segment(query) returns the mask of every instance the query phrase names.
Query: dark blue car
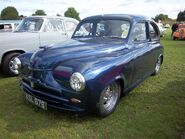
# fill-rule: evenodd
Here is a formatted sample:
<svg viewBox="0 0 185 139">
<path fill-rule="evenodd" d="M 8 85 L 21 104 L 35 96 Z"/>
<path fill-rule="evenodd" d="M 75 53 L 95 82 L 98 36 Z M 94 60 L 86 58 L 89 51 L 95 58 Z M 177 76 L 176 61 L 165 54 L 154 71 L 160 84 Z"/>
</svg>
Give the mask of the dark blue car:
<svg viewBox="0 0 185 139">
<path fill-rule="evenodd" d="M 160 67 L 163 61 L 163 48 L 160 43 L 159 37 L 160 35 L 158 27 L 154 21 L 148 18 L 142 16 L 126 15 L 100 15 L 86 18 L 79 23 L 73 35 L 71 40 L 64 43 L 41 47 L 36 53 L 27 53 L 20 56 L 14 60 L 14 66 L 20 73 L 21 81 L 20 86 L 24 93 L 26 99 L 30 102 L 44 109 L 50 107 L 72 111 L 82 112 L 83 111 L 96 112 L 101 116 L 106 116 L 110 114 L 115 110 L 121 96 L 130 91 L 140 83 L 147 77 L 151 75 L 155 75 L 159 73 Z"/>
</svg>

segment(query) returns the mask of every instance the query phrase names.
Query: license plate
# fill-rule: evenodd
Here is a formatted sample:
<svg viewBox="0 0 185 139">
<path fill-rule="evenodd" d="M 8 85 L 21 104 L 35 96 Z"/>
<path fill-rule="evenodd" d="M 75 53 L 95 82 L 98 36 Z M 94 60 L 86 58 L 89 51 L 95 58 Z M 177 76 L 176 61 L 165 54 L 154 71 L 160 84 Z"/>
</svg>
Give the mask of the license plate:
<svg viewBox="0 0 185 139">
<path fill-rule="evenodd" d="M 25 96 L 26 100 L 35 105 L 45 110 L 47 110 L 47 102 L 44 101 L 32 96 L 33 95 L 30 95 L 26 93 L 25 92 Z"/>
</svg>

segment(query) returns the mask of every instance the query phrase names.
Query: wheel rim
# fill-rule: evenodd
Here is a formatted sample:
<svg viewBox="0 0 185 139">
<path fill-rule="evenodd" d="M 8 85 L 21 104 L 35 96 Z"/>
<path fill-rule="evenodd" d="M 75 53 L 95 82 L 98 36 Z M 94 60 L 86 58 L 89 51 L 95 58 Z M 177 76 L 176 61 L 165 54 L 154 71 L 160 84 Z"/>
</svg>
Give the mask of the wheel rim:
<svg viewBox="0 0 185 139">
<path fill-rule="evenodd" d="M 14 67 L 18 65 L 15 65 L 13 60 L 14 60 L 15 57 L 14 57 L 10 60 L 9 65 L 9 70 L 14 73 L 16 73 L 16 67 Z"/>
<path fill-rule="evenodd" d="M 158 58 L 158 61 L 157 61 L 155 69 L 156 73 L 158 73 L 160 69 L 161 63 L 161 58 Z"/>
<path fill-rule="evenodd" d="M 116 83 L 112 83 L 114 84 L 109 85 L 104 91 L 102 98 L 102 104 L 101 104 L 104 110 L 109 111 L 111 111 L 115 106 L 120 95 L 120 88 Z"/>
</svg>

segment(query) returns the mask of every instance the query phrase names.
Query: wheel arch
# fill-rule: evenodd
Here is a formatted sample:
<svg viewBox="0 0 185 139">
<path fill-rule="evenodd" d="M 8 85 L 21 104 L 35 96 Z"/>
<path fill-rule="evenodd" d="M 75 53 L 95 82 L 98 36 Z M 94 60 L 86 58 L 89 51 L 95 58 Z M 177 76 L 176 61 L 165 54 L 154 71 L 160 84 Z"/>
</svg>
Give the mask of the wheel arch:
<svg viewBox="0 0 185 139">
<path fill-rule="evenodd" d="M 1 63 L 3 66 L 3 63 L 5 56 L 11 53 L 22 53 L 20 54 L 27 52 L 24 50 L 11 50 L 6 52 L 5 52 L 2 57 L 1 59 Z"/>
<path fill-rule="evenodd" d="M 124 79 L 120 78 L 115 81 L 119 82 L 121 89 L 121 96 L 125 95 L 125 90 L 124 92 L 125 87 L 125 83 Z"/>
<path fill-rule="evenodd" d="M 163 64 L 163 54 L 160 54 L 159 57 L 161 57 L 161 64 Z"/>
<path fill-rule="evenodd" d="M 126 87 L 125 84 L 126 86 L 126 79 L 124 75 L 119 75 L 115 77 L 106 84 L 106 86 L 113 83 L 114 82 L 118 82 L 120 84 L 121 90 L 121 96 L 125 94 L 123 93 L 126 91 L 124 91 Z"/>
<path fill-rule="evenodd" d="M 108 110 L 107 108 L 103 108 L 105 107 L 101 105 L 104 105 L 104 103 L 102 103 L 102 98 L 105 98 L 103 97 L 105 96 L 102 97 L 102 94 L 104 94 L 105 87 L 103 91 L 104 92 L 101 92 L 100 96 L 98 98 L 96 104 L 95 102 L 96 109 L 96 113 L 97 111 L 99 115 L 103 117 L 107 116 L 114 112 L 119 101 L 120 97 L 124 95 L 124 87 L 125 85 L 123 76 L 116 76 L 115 78 L 111 78 L 113 79 L 111 80 L 105 84 L 105 86 L 110 85 L 114 83 L 118 84 L 117 85 L 119 84 L 121 89 L 121 91 L 116 99 L 116 100 L 113 101 L 115 102 L 112 107 L 111 105 L 111 109 Z"/>
</svg>

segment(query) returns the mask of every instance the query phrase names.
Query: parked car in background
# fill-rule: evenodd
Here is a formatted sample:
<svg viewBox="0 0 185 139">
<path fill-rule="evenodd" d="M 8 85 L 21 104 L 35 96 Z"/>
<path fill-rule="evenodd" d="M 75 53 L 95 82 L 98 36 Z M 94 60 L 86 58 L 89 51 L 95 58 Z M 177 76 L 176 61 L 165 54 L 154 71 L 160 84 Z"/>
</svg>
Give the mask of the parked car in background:
<svg viewBox="0 0 185 139">
<path fill-rule="evenodd" d="M 60 42 L 65 41 L 71 37 L 78 23 L 78 21 L 74 19 L 65 17 L 58 17 L 38 16 L 33 16 L 31 17 L 24 18 L 24 19 L 13 33 L 7 32 L 9 33 L 0 33 L 0 45 L 1 43 L 0 52 L 0 65 L 1 65 L 4 72 L 5 73 L 10 75 L 14 75 L 17 73 L 15 73 L 12 61 L 15 57 L 23 53 L 37 49 L 38 49 L 38 47 Z"/>
<path fill-rule="evenodd" d="M 170 24 L 167 24 L 163 27 L 167 28 L 171 28 Z"/>
<path fill-rule="evenodd" d="M 158 23 L 158 25 L 157 23 L 160 33 L 160 37 L 164 37 L 166 33 L 166 29 L 162 26 L 164 25 Z"/>
<path fill-rule="evenodd" d="M 177 29 L 173 34 L 173 40 L 180 39 L 185 39 L 185 24 L 179 24 Z"/>
<path fill-rule="evenodd" d="M 5 32 L 14 32 L 14 31 L 18 25 L 20 23 L 0 23 L 0 33 Z"/>
<path fill-rule="evenodd" d="M 26 99 L 30 102 L 46 110 L 49 107 L 73 111 L 91 111 L 89 112 L 95 111 L 101 116 L 107 116 L 115 110 L 121 95 L 125 94 L 131 90 L 144 80 L 148 76 L 158 74 L 163 60 L 163 48 L 159 40 L 160 33 L 157 25 L 154 21 L 142 16 L 126 15 L 103 15 L 88 17 L 81 21 L 77 27 L 72 37 L 72 39 L 64 43 L 44 47 L 34 53 L 26 53 L 14 59 L 14 66 L 16 70 L 20 72 L 20 86 L 24 93 Z"/>
</svg>

